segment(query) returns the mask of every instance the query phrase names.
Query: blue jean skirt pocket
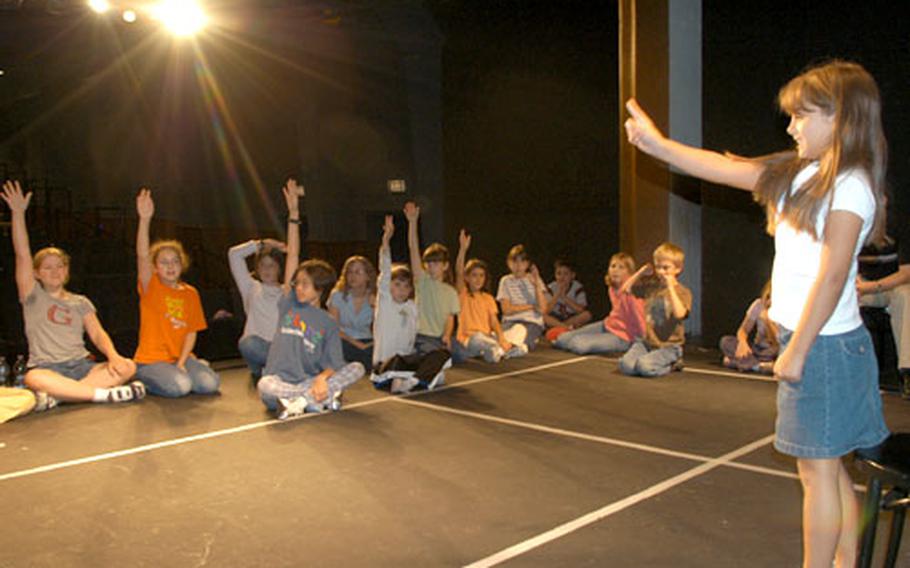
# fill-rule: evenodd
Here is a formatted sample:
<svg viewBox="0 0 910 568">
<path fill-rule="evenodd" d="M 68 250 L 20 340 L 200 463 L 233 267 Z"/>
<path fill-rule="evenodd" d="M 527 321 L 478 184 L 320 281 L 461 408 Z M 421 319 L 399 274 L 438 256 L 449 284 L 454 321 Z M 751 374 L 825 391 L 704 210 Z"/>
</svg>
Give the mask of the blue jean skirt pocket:
<svg viewBox="0 0 910 568">
<path fill-rule="evenodd" d="M 883 419 L 881 398 L 878 389 L 878 370 L 871 338 L 863 325 L 851 331 L 835 335 L 818 335 L 806 359 L 800 381 L 796 382 L 779 381 L 777 397 L 778 415 L 776 425 L 775 447 L 783 453 L 801 458 L 822 459 L 840 457 L 856 449 L 877 445 L 889 435 Z M 781 330 L 781 349 L 785 348 L 792 334 L 787 330 Z"/>
</svg>

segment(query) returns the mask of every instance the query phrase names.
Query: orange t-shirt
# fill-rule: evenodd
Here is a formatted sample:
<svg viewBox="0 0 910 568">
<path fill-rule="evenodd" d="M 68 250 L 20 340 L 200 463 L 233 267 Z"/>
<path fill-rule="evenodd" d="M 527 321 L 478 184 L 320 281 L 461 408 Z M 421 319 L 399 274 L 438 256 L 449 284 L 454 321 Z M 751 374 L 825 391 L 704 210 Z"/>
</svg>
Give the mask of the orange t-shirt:
<svg viewBox="0 0 910 568">
<path fill-rule="evenodd" d="M 497 303 L 491 294 L 484 292 L 471 294 L 465 289 L 458 295 L 461 306 L 457 336 L 458 341 L 466 345 L 470 337 L 475 333 L 479 332 L 489 335 L 494 332 L 490 324 L 490 317 L 497 317 L 498 313 Z"/>
<path fill-rule="evenodd" d="M 147 364 L 163 362 L 172 363 L 179 358 L 184 339 L 188 333 L 203 330 L 207 328 L 199 295 L 195 287 L 181 282 L 176 289 L 163 284 L 157 274 L 153 274 L 144 293 L 139 283 L 140 307 L 140 319 L 139 344 L 134 359 L 137 363 Z"/>
</svg>

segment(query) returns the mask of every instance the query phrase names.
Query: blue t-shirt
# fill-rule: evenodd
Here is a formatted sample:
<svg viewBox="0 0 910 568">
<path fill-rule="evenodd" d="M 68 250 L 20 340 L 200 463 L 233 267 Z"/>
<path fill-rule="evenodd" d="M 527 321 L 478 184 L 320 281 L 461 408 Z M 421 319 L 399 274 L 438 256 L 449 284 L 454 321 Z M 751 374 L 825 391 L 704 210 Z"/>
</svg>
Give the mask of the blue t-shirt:
<svg viewBox="0 0 910 568">
<path fill-rule="evenodd" d="M 345 364 L 343 357 L 338 325 L 326 312 L 309 304 L 300 303 L 292 292 L 282 295 L 278 303 L 279 322 L 277 330 L 272 341 L 263 375 L 276 375 L 286 382 L 297 383 L 313 377 L 327 369 L 340 370 Z"/>
</svg>

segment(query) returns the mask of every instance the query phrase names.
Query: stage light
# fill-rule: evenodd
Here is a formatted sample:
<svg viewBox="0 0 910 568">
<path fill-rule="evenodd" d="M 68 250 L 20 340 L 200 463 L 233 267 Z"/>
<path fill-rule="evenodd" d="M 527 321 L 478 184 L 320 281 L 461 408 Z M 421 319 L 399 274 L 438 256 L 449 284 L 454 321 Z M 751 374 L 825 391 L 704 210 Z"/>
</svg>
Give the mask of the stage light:
<svg viewBox="0 0 910 568">
<path fill-rule="evenodd" d="M 122 11 L 122 18 L 125 22 L 130 23 L 134 23 L 137 19 L 137 14 L 134 10 L 129 9 Z"/>
<path fill-rule="evenodd" d="M 106 0 L 88 0 L 88 4 L 91 9 L 95 12 L 100 14 L 104 13 L 110 9 L 110 3 Z"/>
<path fill-rule="evenodd" d="M 205 27 L 208 19 L 199 4 L 192 0 L 164 0 L 151 9 L 154 16 L 176 36 L 184 37 L 193 35 Z"/>
</svg>

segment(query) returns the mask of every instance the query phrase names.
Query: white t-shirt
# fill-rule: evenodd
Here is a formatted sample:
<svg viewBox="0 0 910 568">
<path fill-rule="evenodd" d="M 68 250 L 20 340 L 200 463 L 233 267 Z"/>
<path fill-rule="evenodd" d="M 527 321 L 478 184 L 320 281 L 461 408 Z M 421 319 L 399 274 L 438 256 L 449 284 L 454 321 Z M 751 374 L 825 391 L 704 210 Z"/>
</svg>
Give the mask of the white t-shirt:
<svg viewBox="0 0 910 568">
<path fill-rule="evenodd" d="M 772 276 L 772 300 L 769 315 L 771 319 L 789 330 L 795 329 L 807 302 L 810 290 L 817 278 L 820 264 L 825 224 L 829 209 L 827 199 L 819 211 L 816 226 L 818 241 L 806 232 L 797 232 L 789 223 L 782 221 L 777 224 L 775 235 L 775 255 Z M 849 273 L 835 309 L 819 333 L 823 335 L 834 335 L 850 331 L 863 324 L 859 313 L 855 282 L 857 271 L 856 258 L 870 230 L 874 219 L 876 204 L 869 182 L 863 172 L 851 171 L 840 174 L 835 181 L 833 200 L 830 207 L 831 211 L 847 211 L 857 214 L 862 220 L 862 228 L 854 250 Z M 800 171 L 794 179 L 790 189 L 791 194 L 818 170 L 818 162 L 813 162 Z M 778 212 L 783 204 L 783 198 L 778 206 Z"/>
</svg>

